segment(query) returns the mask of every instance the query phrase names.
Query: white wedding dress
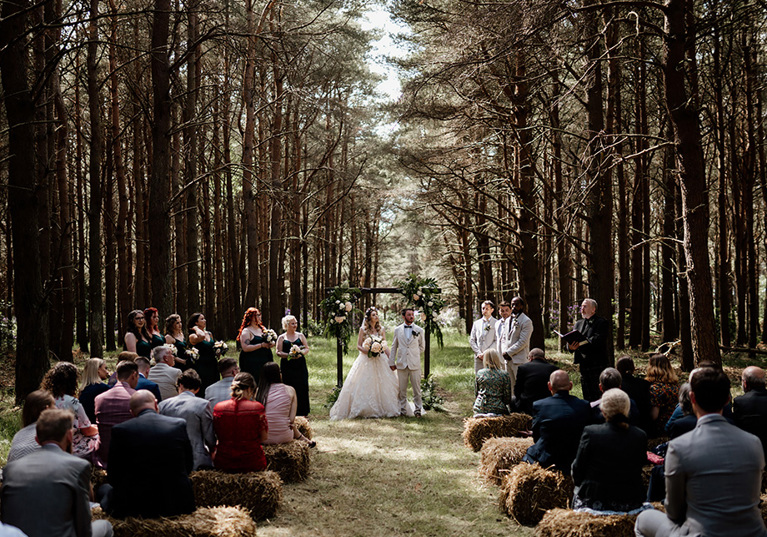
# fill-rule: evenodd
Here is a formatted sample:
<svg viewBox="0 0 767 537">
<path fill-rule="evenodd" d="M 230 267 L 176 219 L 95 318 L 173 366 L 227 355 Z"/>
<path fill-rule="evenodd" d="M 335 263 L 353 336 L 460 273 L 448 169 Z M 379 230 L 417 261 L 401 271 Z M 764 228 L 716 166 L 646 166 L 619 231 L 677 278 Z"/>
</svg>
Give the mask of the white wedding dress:
<svg viewBox="0 0 767 537">
<path fill-rule="evenodd" d="M 398 399 L 398 380 L 397 373 L 390 368 L 386 354 L 382 352 L 378 357 L 373 357 L 360 353 L 351 368 L 337 400 L 330 411 L 330 420 L 336 420 L 358 418 L 376 418 L 395 417 L 400 415 L 400 411 Z"/>
</svg>

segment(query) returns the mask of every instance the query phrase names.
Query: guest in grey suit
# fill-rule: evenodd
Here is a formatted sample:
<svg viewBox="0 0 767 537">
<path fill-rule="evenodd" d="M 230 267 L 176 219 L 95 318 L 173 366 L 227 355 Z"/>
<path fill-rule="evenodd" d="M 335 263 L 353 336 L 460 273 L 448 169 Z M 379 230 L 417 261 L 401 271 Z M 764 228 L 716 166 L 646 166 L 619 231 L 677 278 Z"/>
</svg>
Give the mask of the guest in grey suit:
<svg viewBox="0 0 767 537">
<path fill-rule="evenodd" d="M 204 398 L 210 402 L 211 408 L 214 408 L 217 403 L 231 399 L 231 386 L 234 378 L 240 371 L 237 361 L 233 358 L 221 358 L 218 363 L 218 369 L 222 379 L 207 387 L 204 393 Z"/>
<path fill-rule="evenodd" d="M 213 465 L 210 453 L 214 450 L 216 439 L 213 424 L 213 418 L 210 403 L 205 399 L 195 397 L 202 385 L 199 375 L 194 369 L 187 369 L 180 377 L 178 383 L 178 396 L 162 401 L 159 405 L 159 411 L 161 415 L 182 418 L 186 421 L 186 427 L 193 453 L 193 469 L 196 470 L 203 466 L 212 467 Z"/>
<path fill-rule="evenodd" d="M 765 537 L 767 533 L 759 508 L 762 473 L 765 463 L 763 450 L 759 438 L 728 423 L 721 414 L 729 398 L 729 380 L 722 371 L 711 368 L 700 368 L 691 379 L 693 409 L 698 418 L 695 429 L 671 441 L 668 447 L 665 464 L 666 497 L 665 502 L 666 514 L 654 510 L 641 513 L 634 526 L 637 537 L 693 536 L 720 537 Z"/>
<path fill-rule="evenodd" d="M 2 491 L 0 495 L 3 522 L 19 528 L 30 537 L 110 537 L 113 533 L 111 524 L 104 520 L 91 521 L 89 498 L 91 466 L 88 461 L 71 455 L 73 436 L 73 415 L 70 411 L 61 409 L 49 409 L 42 412 L 36 424 L 37 441 L 42 445 L 41 449 L 7 465 L 4 470 Z"/>
</svg>

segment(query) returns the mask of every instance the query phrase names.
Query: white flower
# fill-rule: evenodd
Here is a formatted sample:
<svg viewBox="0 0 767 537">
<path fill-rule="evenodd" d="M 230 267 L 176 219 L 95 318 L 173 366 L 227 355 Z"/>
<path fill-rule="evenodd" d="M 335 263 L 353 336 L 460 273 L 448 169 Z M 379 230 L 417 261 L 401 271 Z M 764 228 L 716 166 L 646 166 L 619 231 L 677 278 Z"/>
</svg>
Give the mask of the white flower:
<svg viewBox="0 0 767 537">
<path fill-rule="evenodd" d="M 380 353 L 383 349 L 383 348 L 381 344 L 382 343 L 376 342 L 371 345 L 370 350 L 375 353 Z"/>
<path fill-rule="evenodd" d="M 345 309 L 348 313 L 349 312 L 351 311 L 353 307 L 351 303 L 352 302 L 346 302 L 345 305 Z"/>
<path fill-rule="evenodd" d="M 435 320 L 438 316 L 437 312 L 433 312 L 432 315 L 432 316 Z"/>
<path fill-rule="evenodd" d="M 369 337 L 363 341 L 362 347 L 367 351 L 368 351 L 371 349 L 372 343 L 372 339 Z"/>
<path fill-rule="evenodd" d="M 340 300 L 336 300 L 336 304 L 340 304 L 342 302 Z"/>
<path fill-rule="evenodd" d="M 426 313 L 422 312 L 420 316 L 422 321 L 426 321 L 427 317 Z"/>
<path fill-rule="evenodd" d="M 433 306 L 433 301 L 428 301 L 427 304 L 429 307 Z"/>
</svg>

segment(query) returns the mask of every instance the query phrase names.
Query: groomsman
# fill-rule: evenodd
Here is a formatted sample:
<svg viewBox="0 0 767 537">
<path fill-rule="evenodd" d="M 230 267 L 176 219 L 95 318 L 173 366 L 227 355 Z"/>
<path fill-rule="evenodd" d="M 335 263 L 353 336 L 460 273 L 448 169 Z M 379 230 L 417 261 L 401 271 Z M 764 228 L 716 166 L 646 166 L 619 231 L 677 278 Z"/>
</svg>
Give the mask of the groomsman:
<svg viewBox="0 0 767 537">
<path fill-rule="evenodd" d="M 483 368 L 483 355 L 486 350 L 497 346 L 496 335 L 496 327 L 497 321 L 492 315 L 495 309 L 495 307 L 492 301 L 487 300 L 483 302 L 481 308 L 483 316 L 474 322 L 470 335 L 469 342 L 475 356 L 475 373 Z"/>
<path fill-rule="evenodd" d="M 517 296 L 512 299 L 511 304 L 511 318 L 508 328 L 504 328 L 500 345 L 501 353 L 506 362 L 507 370 L 509 374 L 511 383 L 512 391 L 514 387 L 516 379 L 516 373 L 519 366 L 527 361 L 528 355 L 530 351 L 530 340 L 533 330 L 533 325 L 532 321 L 524 312 L 526 306 L 525 302 L 521 297 Z"/>
<path fill-rule="evenodd" d="M 507 301 L 504 300 L 499 303 L 499 311 L 500 317 L 496 323 L 496 339 L 497 349 L 500 356 L 503 356 L 503 350 L 501 345 L 504 335 L 504 331 L 508 332 L 510 326 L 511 310 L 511 304 Z"/>
</svg>

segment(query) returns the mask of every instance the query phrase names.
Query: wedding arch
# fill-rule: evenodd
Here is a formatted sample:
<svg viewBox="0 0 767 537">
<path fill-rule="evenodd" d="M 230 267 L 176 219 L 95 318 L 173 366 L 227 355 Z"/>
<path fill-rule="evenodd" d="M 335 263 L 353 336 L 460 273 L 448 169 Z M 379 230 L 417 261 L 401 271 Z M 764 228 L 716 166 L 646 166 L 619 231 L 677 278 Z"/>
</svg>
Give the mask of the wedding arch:
<svg viewBox="0 0 767 537">
<path fill-rule="evenodd" d="M 321 302 L 321 308 L 325 314 L 324 331 L 326 337 L 335 337 L 337 345 L 337 386 L 342 387 L 344 378 L 343 356 L 347 351 L 350 338 L 356 333 L 349 318 L 355 312 L 362 313 L 356 307 L 357 302 L 364 296 L 372 294 L 400 294 L 404 296 L 408 305 L 421 313 L 419 321 L 423 325 L 425 337 L 424 368 L 424 378 L 428 378 L 430 373 L 430 346 L 432 332 L 437 337 L 439 345 L 442 346 L 442 333 L 436 319 L 444 304 L 441 297 L 441 290 L 434 279 L 423 279 L 411 273 L 406 280 L 395 282 L 399 287 L 353 288 L 343 285 L 328 289 L 326 298 Z"/>
</svg>

